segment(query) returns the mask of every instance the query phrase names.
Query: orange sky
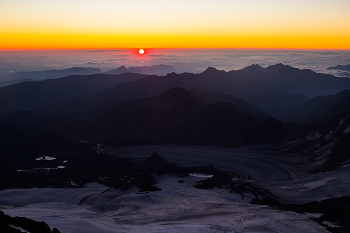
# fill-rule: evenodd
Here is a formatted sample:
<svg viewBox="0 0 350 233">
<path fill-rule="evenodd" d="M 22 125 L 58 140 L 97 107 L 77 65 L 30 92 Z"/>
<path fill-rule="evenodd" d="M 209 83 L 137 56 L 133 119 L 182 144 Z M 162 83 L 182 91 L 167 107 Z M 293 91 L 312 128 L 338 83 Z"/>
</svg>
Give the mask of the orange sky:
<svg viewBox="0 0 350 233">
<path fill-rule="evenodd" d="M 77 0 L 73 1 L 63 0 L 46 1 L 42 0 L 13 0 L 5 2 L 0 2 L 0 49 L 105 49 L 128 48 L 234 48 L 311 49 L 350 49 L 350 0 L 310 0 L 306 1 L 296 0 L 292 1 L 272 0 L 248 0 L 242 1 L 220 0 L 215 1 L 205 0 L 171 0 L 167 1 L 155 0 L 144 1 L 138 0 L 119 1 L 107 0 Z"/>
</svg>

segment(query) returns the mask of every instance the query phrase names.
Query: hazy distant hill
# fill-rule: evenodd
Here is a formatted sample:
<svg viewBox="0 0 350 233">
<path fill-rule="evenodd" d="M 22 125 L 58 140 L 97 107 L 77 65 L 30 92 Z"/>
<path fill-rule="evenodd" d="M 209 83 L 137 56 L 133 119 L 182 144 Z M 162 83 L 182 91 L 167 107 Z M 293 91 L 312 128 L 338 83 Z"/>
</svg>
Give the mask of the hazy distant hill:
<svg viewBox="0 0 350 233">
<path fill-rule="evenodd" d="M 328 67 L 327 70 L 334 70 L 349 71 L 350 73 L 350 64 L 346 65 L 339 65 L 332 67 Z"/>
<path fill-rule="evenodd" d="M 325 120 L 334 116 L 341 113 L 350 113 L 350 100 L 349 102 L 350 90 L 346 89 L 342 91 L 333 95 L 322 96 L 318 96 L 311 99 L 289 112 L 285 117 L 285 121 L 293 122 L 297 123 L 302 124 L 310 123 L 319 120 Z"/>
<path fill-rule="evenodd" d="M 145 75 L 128 73 L 127 74 L 115 75 L 100 74 L 92 75 L 77 75 L 35 82 L 24 82 L 0 88 L 0 112 L 10 112 L 18 110 L 31 110 L 31 111 L 39 109 L 53 102 L 53 101 L 65 98 L 76 98 L 86 94 L 98 92 L 111 87 L 118 83 L 126 83 L 141 78 L 146 77 Z"/>
<path fill-rule="evenodd" d="M 125 66 L 121 66 L 118 68 L 114 70 L 108 71 L 107 74 L 119 74 L 128 72 L 133 73 L 138 73 L 152 75 L 165 75 L 168 73 L 175 72 L 175 68 L 171 66 L 162 64 L 161 65 L 145 66 L 136 67 L 132 67 L 126 68 Z"/>
<path fill-rule="evenodd" d="M 11 75 L 11 79 L 13 82 L 30 81 L 40 81 L 48 79 L 54 79 L 72 75 L 90 75 L 94 74 L 101 73 L 101 70 L 98 68 L 86 67 L 75 67 L 66 69 L 58 70 L 51 70 L 41 71 L 23 72 L 13 73 L 15 74 Z"/>
</svg>

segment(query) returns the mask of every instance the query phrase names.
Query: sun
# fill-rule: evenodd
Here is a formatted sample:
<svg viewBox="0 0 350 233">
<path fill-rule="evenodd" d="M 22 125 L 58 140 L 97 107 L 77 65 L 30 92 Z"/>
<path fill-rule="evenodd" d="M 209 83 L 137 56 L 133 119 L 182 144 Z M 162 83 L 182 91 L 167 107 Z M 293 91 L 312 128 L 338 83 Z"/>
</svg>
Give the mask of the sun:
<svg viewBox="0 0 350 233">
<path fill-rule="evenodd" d="M 144 54 L 146 52 L 142 49 L 138 49 L 140 50 L 138 51 L 140 55 Z"/>
</svg>

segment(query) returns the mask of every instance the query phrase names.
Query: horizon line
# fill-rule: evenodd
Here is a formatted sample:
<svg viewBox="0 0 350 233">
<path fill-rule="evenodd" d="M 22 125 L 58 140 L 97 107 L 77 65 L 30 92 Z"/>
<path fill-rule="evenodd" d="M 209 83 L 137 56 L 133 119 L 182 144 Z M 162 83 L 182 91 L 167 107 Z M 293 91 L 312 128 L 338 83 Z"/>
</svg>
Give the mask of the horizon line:
<svg viewBox="0 0 350 233">
<path fill-rule="evenodd" d="M 247 47 L 243 48 L 239 47 L 211 47 L 209 48 L 205 47 L 201 48 L 195 47 L 194 48 L 188 47 L 179 48 L 173 47 L 165 48 L 161 48 L 153 47 L 155 48 L 139 47 L 134 47 L 132 48 L 0 48 L 0 51 L 85 51 L 98 52 L 117 51 L 136 50 L 140 49 L 151 50 L 270 50 L 279 51 L 277 50 L 284 51 L 282 50 L 289 51 L 297 50 L 308 51 L 323 51 L 327 50 L 340 51 L 350 51 L 350 48 L 259 48 L 255 48 Z"/>
</svg>

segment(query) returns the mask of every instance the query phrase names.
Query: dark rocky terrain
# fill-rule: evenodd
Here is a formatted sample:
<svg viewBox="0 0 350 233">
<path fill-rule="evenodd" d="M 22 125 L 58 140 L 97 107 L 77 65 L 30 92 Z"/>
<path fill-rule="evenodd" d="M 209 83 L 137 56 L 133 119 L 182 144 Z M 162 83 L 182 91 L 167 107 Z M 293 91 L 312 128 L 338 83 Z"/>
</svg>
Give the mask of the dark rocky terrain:
<svg viewBox="0 0 350 233">
<path fill-rule="evenodd" d="M 23 229 L 25 232 L 36 233 L 60 233 L 60 232 L 57 228 L 53 228 L 51 232 L 50 228 L 46 223 L 42 222 L 37 222 L 33 220 L 23 217 L 12 217 L 5 214 L 1 211 L 0 212 L 0 231 L 4 233 L 21 233 Z"/>
</svg>

